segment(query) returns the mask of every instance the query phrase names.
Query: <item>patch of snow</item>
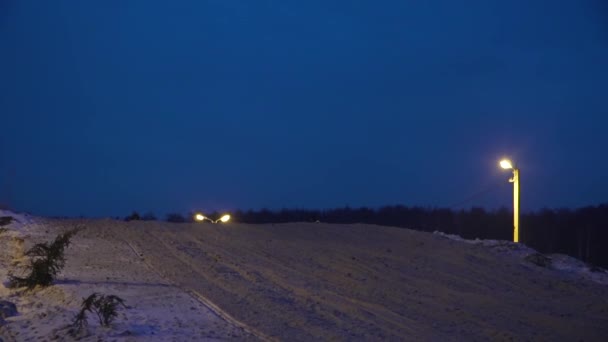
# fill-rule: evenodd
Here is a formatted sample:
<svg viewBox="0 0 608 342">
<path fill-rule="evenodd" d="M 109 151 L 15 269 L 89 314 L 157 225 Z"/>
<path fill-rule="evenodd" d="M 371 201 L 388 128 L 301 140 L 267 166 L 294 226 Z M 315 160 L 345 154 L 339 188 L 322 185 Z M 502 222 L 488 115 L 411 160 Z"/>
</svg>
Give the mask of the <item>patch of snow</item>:
<svg viewBox="0 0 608 342">
<path fill-rule="evenodd" d="M 558 271 L 564 275 L 587 279 L 603 285 L 608 285 L 608 272 L 600 268 L 594 268 L 593 271 L 589 265 L 580 260 L 570 256 L 562 254 L 548 254 L 547 257 L 551 259 L 551 269 Z M 529 247 L 522 243 L 516 243 L 511 241 L 501 240 L 483 240 L 477 238 L 473 240 L 466 239 L 454 234 L 448 234 L 434 230 L 433 234 L 446 239 L 469 244 L 481 245 L 522 260 L 528 256 L 538 252 L 534 249 Z"/>
<path fill-rule="evenodd" d="M 16 213 L 11 211 L 5 210 L 0 210 L 0 217 L 7 216 L 13 217 L 12 222 L 3 227 L 8 229 L 9 234 L 16 237 L 17 236 L 22 237 L 31 235 L 32 233 L 35 235 L 40 235 L 41 231 L 40 222 L 41 220 L 35 217 L 25 213 Z"/>
</svg>

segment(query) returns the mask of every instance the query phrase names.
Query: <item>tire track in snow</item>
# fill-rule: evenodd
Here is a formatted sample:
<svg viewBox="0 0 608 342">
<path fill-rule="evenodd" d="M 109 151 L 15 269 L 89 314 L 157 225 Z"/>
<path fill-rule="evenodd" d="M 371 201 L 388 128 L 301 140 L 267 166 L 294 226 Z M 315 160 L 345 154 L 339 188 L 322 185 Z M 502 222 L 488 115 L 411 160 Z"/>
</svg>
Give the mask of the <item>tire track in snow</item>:
<svg viewBox="0 0 608 342">
<path fill-rule="evenodd" d="M 266 341 L 279 341 L 268 336 L 240 321 L 219 307 L 199 292 L 194 289 L 182 287 L 168 277 L 162 274 L 145 259 L 142 252 L 138 251 L 134 245 L 125 239 L 122 239 L 146 266 L 160 277 L 168 282 L 173 286 L 183 291 L 202 304 L 217 316 L 261 340 Z M 167 246 L 165 242 L 151 234 L 147 234 L 156 240 L 181 263 L 190 266 L 189 264 L 171 252 L 171 247 Z"/>
</svg>

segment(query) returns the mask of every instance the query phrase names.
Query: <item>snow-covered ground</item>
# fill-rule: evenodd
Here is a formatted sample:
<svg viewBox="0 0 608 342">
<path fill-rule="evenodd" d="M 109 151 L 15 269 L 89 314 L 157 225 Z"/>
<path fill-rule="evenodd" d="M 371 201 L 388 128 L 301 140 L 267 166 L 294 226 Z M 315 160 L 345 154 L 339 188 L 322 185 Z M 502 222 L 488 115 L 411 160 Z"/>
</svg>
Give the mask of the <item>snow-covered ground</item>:
<svg viewBox="0 0 608 342">
<path fill-rule="evenodd" d="M 333 225 L 318 223 L 296 223 L 276 225 L 214 224 L 173 224 L 161 222 L 125 222 L 109 220 L 52 220 L 0 212 L 0 216 L 13 215 L 17 218 L 0 237 L 0 279 L 5 281 L 8 270 L 18 271 L 26 262 L 23 252 L 35 243 L 52 240 L 56 235 L 78 225 L 85 226 L 66 251 L 66 265 L 55 286 L 31 291 L 8 289 L 0 284 L 0 299 L 14 302 L 21 314 L 8 318 L 0 330 L 0 338 L 5 341 L 50 340 L 71 340 L 63 332 L 79 308 L 82 298 L 94 292 L 117 295 L 127 301 L 111 328 L 100 327 L 94 319 L 90 319 L 90 334 L 82 340 L 136 341 L 269 340 L 293 341 L 304 340 L 567 340 L 603 341 L 608 335 L 608 275 L 604 272 L 591 272 L 584 263 L 563 255 L 550 255 L 551 267 L 539 267 L 526 259 L 536 252 L 523 245 L 505 241 L 465 240 L 440 233 L 432 234 L 404 229 L 366 225 Z"/>
<path fill-rule="evenodd" d="M 241 328 L 223 319 L 197 299 L 154 272 L 144 262 L 126 243 L 100 230 L 85 229 L 77 234 L 66 251 L 66 266 L 55 285 L 47 288 L 30 291 L 6 289 L 5 284 L 0 285 L 0 300 L 7 300 L 16 304 L 21 315 L 6 319 L 8 324 L 0 328 L 0 341 L 26 341 L 73 340 L 67 333 L 67 328 L 80 308 L 83 299 L 95 292 L 117 295 L 126 301 L 127 309 L 119 309 L 119 316 L 111 328 L 100 327 L 94 315 L 89 315 L 89 332 L 80 340 L 87 341 L 133 340 L 138 341 L 205 341 L 233 339 L 245 340 L 254 339 Z M 6 280 L 8 270 L 17 271 L 27 260 L 22 255 L 33 243 L 52 241 L 57 234 L 79 225 L 77 221 L 52 221 L 11 214 L 19 220 L 8 226 L 9 230 L 0 235 L 0 279 Z M 0 217 L 9 214 L 0 212 Z M 112 221 L 101 221 L 106 224 Z"/>
<path fill-rule="evenodd" d="M 601 268 L 592 266 L 576 258 L 563 254 L 549 254 L 544 256 L 550 260 L 550 266 L 547 268 L 557 271 L 556 276 L 570 278 L 584 278 L 603 285 L 608 285 L 608 271 Z M 437 231 L 433 234 L 464 243 L 481 245 L 498 252 L 502 254 L 507 254 L 510 258 L 526 260 L 526 257 L 539 253 L 535 250 L 523 244 L 509 241 L 499 240 L 480 240 L 482 239 L 468 240 L 464 239 L 457 235 L 441 233 Z"/>
</svg>

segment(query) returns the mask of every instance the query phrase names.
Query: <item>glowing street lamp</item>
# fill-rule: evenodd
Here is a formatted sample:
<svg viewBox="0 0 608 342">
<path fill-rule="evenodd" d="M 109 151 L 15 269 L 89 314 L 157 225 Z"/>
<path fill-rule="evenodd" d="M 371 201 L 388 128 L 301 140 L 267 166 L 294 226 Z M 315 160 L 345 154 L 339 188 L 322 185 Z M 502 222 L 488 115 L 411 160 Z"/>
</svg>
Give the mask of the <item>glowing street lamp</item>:
<svg viewBox="0 0 608 342">
<path fill-rule="evenodd" d="M 500 167 L 507 170 L 511 169 L 513 173 L 513 177 L 508 181 L 514 184 L 513 200 L 514 214 L 514 220 L 513 218 L 514 226 L 514 234 L 513 241 L 517 243 L 519 242 L 519 224 L 520 194 L 519 169 L 514 167 L 512 162 L 508 159 L 504 159 L 499 162 Z"/>
<path fill-rule="evenodd" d="M 220 222 L 225 223 L 229 221 L 231 217 L 230 215 L 226 214 L 222 216 L 222 217 L 215 221 L 216 224 L 218 221 L 222 221 Z"/>
<path fill-rule="evenodd" d="M 229 221 L 231 217 L 229 214 L 226 214 L 216 220 L 213 220 L 207 217 L 200 213 L 196 213 L 198 214 L 195 214 L 194 219 L 199 222 L 201 222 L 207 220 L 211 222 L 212 223 L 217 223 L 221 221 L 223 223 L 225 223 Z"/>
<path fill-rule="evenodd" d="M 500 166 L 504 169 L 512 169 L 513 167 L 511 161 L 506 159 L 504 159 L 500 161 Z"/>
</svg>

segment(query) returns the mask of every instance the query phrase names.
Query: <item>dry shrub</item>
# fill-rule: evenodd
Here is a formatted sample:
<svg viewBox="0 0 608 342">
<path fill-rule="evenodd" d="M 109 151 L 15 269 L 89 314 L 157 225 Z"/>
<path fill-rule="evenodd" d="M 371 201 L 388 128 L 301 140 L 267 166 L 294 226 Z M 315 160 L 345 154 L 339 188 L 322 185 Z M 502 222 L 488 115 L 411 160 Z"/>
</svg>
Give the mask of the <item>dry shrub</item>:
<svg viewBox="0 0 608 342">
<path fill-rule="evenodd" d="M 119 306 L 126 308 L 124 300 L 117 296 L 113 295 L 106 295 L 97 293 L 93 293 L 88 297 L 83 299 L 81 309 L 75 317 L 68 334 L 75 336 L 80 334 L 88 327 L 87 312 L 96 314 L 100 325 L 107 327 L 117 317 L 117 310 Z"/>
</svg>

